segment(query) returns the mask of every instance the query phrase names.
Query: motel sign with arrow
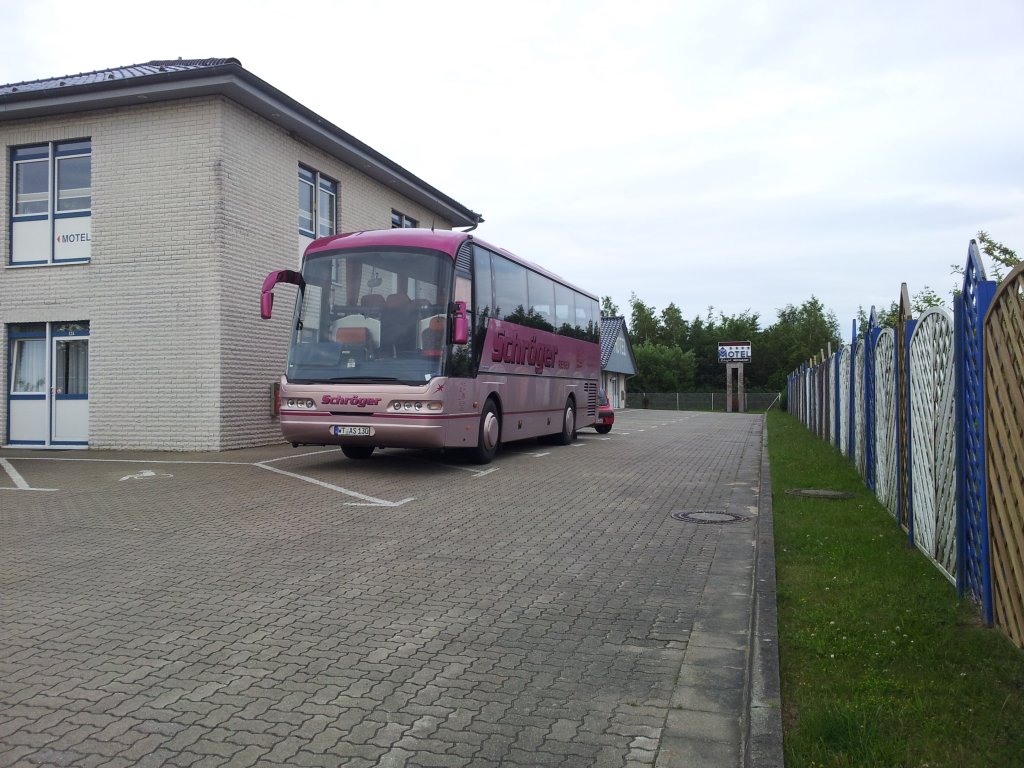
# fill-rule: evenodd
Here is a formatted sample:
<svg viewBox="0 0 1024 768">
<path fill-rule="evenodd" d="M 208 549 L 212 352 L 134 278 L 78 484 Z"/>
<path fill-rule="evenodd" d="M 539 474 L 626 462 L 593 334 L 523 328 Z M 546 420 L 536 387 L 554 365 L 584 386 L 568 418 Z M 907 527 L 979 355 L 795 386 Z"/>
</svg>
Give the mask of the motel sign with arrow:
<svg viewBox="0 0 1024 768">
<path fill-rule="evenodd" d="M 728 341 L 726 342 L 719 342 L 718 358 L 720 363 L 738 363 L 751 361 L 751 341 Z"/>
</svg>

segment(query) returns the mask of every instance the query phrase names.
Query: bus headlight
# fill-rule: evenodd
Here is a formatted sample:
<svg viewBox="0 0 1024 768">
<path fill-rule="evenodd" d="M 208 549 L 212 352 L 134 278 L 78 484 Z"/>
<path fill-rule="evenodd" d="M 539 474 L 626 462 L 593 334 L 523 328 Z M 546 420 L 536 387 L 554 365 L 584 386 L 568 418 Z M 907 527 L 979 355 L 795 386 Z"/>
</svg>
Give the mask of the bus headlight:
<svg viewBox="0 0 1024 768">
<path fill-rule="evenodd" d="M 395 400 L 390 403 L 388 407 L 394 411 L 411 411 L 420 412 L 425 411 L 439 412 L 443 410 L 443 405 L 441 401 L 407 401 Z"/>
<path fill-rule="evenodd" d="M 287 407 L 293 409 L 315 409 L 315 403 L 312 399 L 294 398 L 289 398 L 286 402 Z"/>
</svg>

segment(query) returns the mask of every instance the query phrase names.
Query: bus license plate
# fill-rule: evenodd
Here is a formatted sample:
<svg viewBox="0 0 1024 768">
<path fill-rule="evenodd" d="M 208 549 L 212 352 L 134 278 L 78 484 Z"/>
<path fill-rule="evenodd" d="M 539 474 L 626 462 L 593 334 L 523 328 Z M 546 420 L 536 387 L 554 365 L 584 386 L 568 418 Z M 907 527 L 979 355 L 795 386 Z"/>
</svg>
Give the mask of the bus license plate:
<svg viewBox="0 0 1024 768">
<path fill-rule="evenodd" d="M 336 425 L 331 427 L 331 434 L 335 436 L 369 436 L 373 435 L 373 429 L 368 426 L 342 426 Z"/>
</svg>

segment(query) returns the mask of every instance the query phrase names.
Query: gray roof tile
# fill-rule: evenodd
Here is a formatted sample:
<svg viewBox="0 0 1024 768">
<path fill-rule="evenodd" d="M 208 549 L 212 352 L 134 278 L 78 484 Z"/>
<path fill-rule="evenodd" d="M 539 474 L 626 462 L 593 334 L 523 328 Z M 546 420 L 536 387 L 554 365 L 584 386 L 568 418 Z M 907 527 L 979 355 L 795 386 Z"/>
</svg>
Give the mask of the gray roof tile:
<svg viewBox="0 0 1024 768">
<path fill-rule="evenodd" d="M 143 63 L 45 79 L 0 85 L 0 95 L 48 90 L 55 88 L 98 84 L 110 81 L 121 81 L 173 72 L 202 69 L 230 64 L 240 65 L 240 60 L 233 58 L 212 58 L 208 59 L 195 59 L 157 60 Z"/>
<path fill-rule="evenodd" d="M 614 348 L 614 345 L 624 322 L 624 318 L 620 317 L 602 317 L 600 322 L 601 365 L 603 369 L 607 364 Z"/>
</svg>

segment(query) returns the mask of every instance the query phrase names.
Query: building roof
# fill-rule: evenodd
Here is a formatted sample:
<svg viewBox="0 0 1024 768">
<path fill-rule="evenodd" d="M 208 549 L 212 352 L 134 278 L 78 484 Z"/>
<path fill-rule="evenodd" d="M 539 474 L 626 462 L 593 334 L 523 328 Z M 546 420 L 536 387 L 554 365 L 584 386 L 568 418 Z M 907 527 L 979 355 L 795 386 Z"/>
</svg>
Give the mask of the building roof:
<svg viewBox="0 0 1024 768">
<path fill-rule="evenodd" d="M 208 95 L 223 95 L 315 146 L 341 159 L 379 182 L 451 221 L 454 226 L 474 226 L 483 221 L 483 217 L 435 188 L 391 160 L 246 70 L 236 58 L 157 60 L 139 64 L 0 86 L 0 121 L 41 117 Z"/>
<path fill-rule="evenodd" d="M 637 373 L 636 364 L 624 319 L 623 317 L 610 317 L 602 316 L 600 322 L 601 370 L 610 370 L 628 375 L 633 375 Z M 615 348 L 616 343 L 621 334 L 625 342 L 627 353 L 626 364 L 619 368 L 609 368 Z"/>
<path fill-rule="evenodd" d="M 73 75 L 68 75 L 5 85 L 0 85 L 0 96 L 17 93 L 36 92 L 56 88 L 66 88 L 85 85 L 92 85 L 114 81 L 120 81 L 168 72 L 180 72 L 201 69 L 229 64 L 242 65 L 236 58 L 215 59 L 196 59 L 158 60 L 145 63 L 107 69 Z"/>
</svg>

